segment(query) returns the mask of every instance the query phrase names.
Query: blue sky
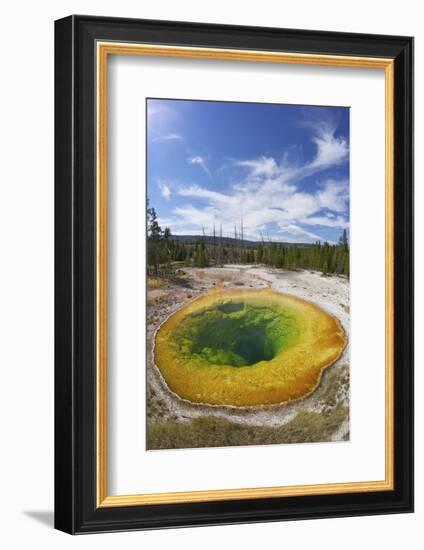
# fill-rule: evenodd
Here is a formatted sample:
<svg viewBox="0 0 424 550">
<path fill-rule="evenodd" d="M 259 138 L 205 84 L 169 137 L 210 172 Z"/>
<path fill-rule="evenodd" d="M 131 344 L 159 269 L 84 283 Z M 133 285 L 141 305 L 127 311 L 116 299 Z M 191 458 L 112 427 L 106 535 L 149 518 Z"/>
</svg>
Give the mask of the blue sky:
<svg viewBox="0 0 424 550">
<path fill-rule="evenodd" d="M 275 241 L 304 242 L 324 241 L 337 242 L 343 230 L 349 228 L 349 109 L 345 107 L 325 107 L 181 100 L 147 99 L 147 192 L 151 206 L 155 206 L 161 226 L 168 226 L 174 234 L 202 234 L 202 228 L 210 235 L 214 223 L 218 232 L 221 225 L 224 236 L 234 236 L 234 225 L 240 228 L 242 218 L 246 239 L 260 240 L 262 235 Z"/>
</svg>

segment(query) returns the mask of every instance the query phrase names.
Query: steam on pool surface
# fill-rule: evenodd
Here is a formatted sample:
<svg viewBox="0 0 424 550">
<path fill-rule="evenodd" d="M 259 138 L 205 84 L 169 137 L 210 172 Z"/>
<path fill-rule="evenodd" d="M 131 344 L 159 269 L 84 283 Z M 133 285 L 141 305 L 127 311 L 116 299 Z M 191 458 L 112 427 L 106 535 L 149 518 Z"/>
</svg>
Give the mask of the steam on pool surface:
<svg viewBox="0 0 424 550">
<path fill-rule="evenodd" d="M 339 321 L 309 302 L 267 289 L 263 290 L 234 290 L 213 292 L 194 301 L 174 314 L 161 326 L 156 336 L 155 361 L 170 389 L 182 398 L 195 402 L 222 405 L 244 406 L 277 403 L 306 396 L 317 386 L 323 368 L 334 362 L 341 354 L 345 345 L 345 336 Z"/>
</svg>

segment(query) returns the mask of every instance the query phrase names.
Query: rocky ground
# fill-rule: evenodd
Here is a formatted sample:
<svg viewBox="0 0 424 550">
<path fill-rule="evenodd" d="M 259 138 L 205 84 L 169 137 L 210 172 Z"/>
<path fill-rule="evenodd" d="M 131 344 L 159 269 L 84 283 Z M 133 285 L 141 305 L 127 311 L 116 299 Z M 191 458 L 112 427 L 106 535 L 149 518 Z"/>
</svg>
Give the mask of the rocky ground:
<svg viewBox="0 0 424 550">
<path fill-rule="evenodd" d="M 147 445 L 148 449 L 258 444 L 348 440 L 349 433 L 349 343 L 338 361 L 324 371 L 319 388 L 311 395 L 298 401 L 277 405 L 249 407 L 229 407 L 201 405 L 182 400 L 170 391 L 154 363 L 154 336 L 159 327 L 171 314 L 199 296 L 217 288 L 267 288 L 307 299 L 338 318 L 342 324 L 349 342 L 349 282 L 345 277 L 333 276 L 323 276 L 319 273 L 307 271 L 290 271 L 243 265 L 229 265 L 222 268 L 185 268 L 167 281 L 151 281 L 148 292 L 147 347 L 147 398 L 148 438 Z"/>
</svg>

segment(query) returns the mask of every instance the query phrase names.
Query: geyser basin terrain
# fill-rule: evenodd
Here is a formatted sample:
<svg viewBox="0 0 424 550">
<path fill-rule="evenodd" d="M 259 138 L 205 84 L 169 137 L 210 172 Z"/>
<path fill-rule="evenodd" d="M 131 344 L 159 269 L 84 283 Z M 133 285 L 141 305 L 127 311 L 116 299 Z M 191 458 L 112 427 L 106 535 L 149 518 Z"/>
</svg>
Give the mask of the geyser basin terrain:
<svg viewBox="0 0 424 550">
<path fill-rule="evenodd" d="M 174 314 L 161 326 L 156 335 L 155 362 L 171 390 L 181 397 L 194 402 L 221 405 L 243 406 L 278 403 L 302 397 L 313 391 L 319 382 L 322 369 L 335 361 L 341 354 L 345 345 L 344 332 L 338 320 L 309 302 L 270 290 L 232 290 L 211 293 L 196 300 Z"/>
</svg>

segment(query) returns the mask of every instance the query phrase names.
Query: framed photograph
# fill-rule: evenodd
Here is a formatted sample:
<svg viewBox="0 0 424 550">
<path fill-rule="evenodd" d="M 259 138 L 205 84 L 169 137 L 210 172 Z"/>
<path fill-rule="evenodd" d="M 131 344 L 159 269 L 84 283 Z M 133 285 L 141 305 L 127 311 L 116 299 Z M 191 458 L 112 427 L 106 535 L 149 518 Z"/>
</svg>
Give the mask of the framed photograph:
<svg viewBox="0 0 424 550">
<path fill-rule="evenodd" d="M 71 534 L 126 530 L 406 512 L 413 511 L 413 38 L 404 37 L 77 16 L 70 16 L 55 23 L 55 526 Z"/>
</svg>

